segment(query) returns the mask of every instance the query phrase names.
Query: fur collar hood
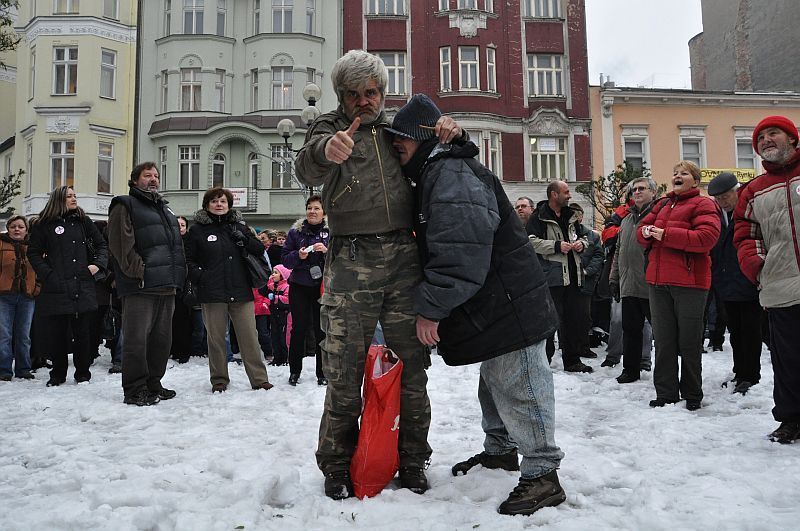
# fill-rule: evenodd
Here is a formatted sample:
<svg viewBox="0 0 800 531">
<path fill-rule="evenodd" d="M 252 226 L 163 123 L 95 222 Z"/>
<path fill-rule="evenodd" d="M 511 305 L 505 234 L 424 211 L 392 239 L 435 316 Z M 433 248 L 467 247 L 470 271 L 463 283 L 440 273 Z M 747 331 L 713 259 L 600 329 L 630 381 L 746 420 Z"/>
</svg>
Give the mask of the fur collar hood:
<svg viewBox="0 0 800 531">
<path fill-rule="evenodd" d="M 201 225 L 208 225 L 214 223 L 244 223 L 243 218 L 240 212 L 234 209 L 229 210 L 225 215 L 219 216 L 210 213 L 204 209 L 200 209 L 195 213 L 194 220 Z"/>
</svg>

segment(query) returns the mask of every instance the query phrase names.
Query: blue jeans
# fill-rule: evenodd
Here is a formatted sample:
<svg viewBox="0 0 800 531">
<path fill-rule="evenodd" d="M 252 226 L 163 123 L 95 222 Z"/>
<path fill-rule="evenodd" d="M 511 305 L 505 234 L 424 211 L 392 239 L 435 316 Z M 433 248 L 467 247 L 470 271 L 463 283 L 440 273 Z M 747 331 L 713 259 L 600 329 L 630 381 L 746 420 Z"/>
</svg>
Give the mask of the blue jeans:
<svg viewBox="0 0 800 531">
<path fill-rule="evenodd" d="M 7 295 L 0 295 L 0 376 L 12 376 L 12 359 L 14 363 L 14 375 L 19 376 L 31 372 L 30 350 L 31 344 L 30 331 L 34 308 L 34 300 L 19 294 L 11 294 Z"/>
<path fill-rule="evenodd" d="M 559 467 L 564 454 L 555 443 L 555 405 L 553 379 L 545 353 L 546 339 L 534 345 L 482 362 L 480 369 L 479 398 L 482 411 L 482 425 L 486 434 L 484 445 L 486 453 L 495 455 L 505 453 L 517 446 L 522 457 L 520 468 L 522 477 L 528 479 L 540 477 Z"/>
</svg>

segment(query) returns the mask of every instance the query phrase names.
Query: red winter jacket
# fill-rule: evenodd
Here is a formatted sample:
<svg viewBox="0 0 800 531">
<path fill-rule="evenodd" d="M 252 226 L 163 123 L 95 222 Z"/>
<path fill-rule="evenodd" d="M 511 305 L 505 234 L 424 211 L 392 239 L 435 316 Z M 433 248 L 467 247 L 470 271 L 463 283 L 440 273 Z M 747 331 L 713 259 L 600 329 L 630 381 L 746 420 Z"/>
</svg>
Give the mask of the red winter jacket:
<svg viewBox="0 0 800 531">
<path fill-rule="evenodd" d="M 648 284 L 690 287 L 708 290 L 711 284 L 711 261 L 709 253 L 717 241 L 720 233 L 720 217 L 717 205 L 711 198 L 701 196 L 698 187 L 678 195 L 671 191 L 665 199 L 657 200 L 653 209 L 639 224 L 637 230 L 637 240 L 649 253 L 646 272 L 646 280 Z M 646 224 L 665 229 L 664 236 L 661 241 L 643 237 L 642 229 Z"/>
</svg>

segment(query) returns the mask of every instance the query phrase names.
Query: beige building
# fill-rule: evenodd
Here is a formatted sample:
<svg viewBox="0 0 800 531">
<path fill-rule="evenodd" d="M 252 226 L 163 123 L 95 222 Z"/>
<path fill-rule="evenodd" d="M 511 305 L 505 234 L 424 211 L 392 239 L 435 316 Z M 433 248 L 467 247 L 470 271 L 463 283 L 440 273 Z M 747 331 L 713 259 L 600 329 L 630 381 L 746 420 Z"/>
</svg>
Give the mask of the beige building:
<svg viewBox="0 0 800 531">
<path fill-rule="evenodd" d="M 636 165 L 647 165 L 657 183 L 668 183 L 675 163 L 681 160 L 691 160 L 705 170 L 703 179 L 706 183 L 718 170 L 737 170 L 742 181 L 761 172 L 760 158 L 754 153 L 751 141 L 754 126 L 763 118 L 770 115 L 784 115 L 800 125 L 800 93 L 782 92 L 778 93 L 706 92 L 683 90 L 616 87 L 608 83 L 602 87 L 590 86 L 590 99 L 592 119 L 592 176 L 607 175 L 625 160 Z"/>
<path fill-rule="evenodd" d="M 133 144 L 134 92 L 137 6 L 135 0 L 107 0 L 94 2 L 74 0 L 20 0 L 16 30 L 23 36 L 16 53 L 16 93 L 13 99 L 0 101 L 5 110 L 11 104 L 15 109 L 13 167 L 25 169 L 22 192 L 15 205 L 17 212 L 30 216 L 38 213 L 46 203 L 50 191 L 61 185 L 72 185 L 78 194 L 80 206 L 94 218 L 105 218 L 111 198 L 126 191 Z"/>
</svg>

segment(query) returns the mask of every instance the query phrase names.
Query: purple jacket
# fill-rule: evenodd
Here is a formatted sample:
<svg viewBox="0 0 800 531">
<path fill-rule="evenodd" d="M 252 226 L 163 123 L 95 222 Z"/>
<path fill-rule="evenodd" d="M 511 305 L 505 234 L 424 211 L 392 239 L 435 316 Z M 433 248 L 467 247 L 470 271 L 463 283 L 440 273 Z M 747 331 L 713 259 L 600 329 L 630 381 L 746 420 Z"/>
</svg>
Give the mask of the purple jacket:
<svg viewBox="0 0 800 531">
<path fill-rule="evenodd" d="M 309 286 L 320 286 L 322 278 L 312 279 L 310 272 L 310 268 L 316 265 L 323 271 L 324 267 L 325 255 L 320 252 L 311 252 L 305 260 L 301 260 L 299 256 L 299 250 L 320 242 L 329 247 L 330 232 L 324 221 L 317 225 L 310 225 L 306 219 L 299 228 L 295 227 L 289 231 L 282 252 L 282 265 L 292 270 L 288 283 Z"/>
</svg>

